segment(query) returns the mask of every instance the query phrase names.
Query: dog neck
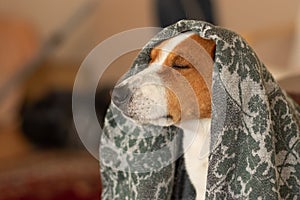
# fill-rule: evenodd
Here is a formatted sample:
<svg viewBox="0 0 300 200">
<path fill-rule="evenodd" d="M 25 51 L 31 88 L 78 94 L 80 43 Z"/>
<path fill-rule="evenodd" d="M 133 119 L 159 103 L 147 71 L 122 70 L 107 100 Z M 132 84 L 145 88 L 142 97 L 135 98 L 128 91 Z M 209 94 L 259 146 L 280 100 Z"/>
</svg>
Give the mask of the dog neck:
<svg viewBox="0 0 300 200">
<path fill-rule="evenodd" d="M 206 118 L 202 119 L 197 119 L 184 121 L 174 125 L 182 129 L 184 133 L 184 142 L 183 146 L 184 150 L 188 149 L 189 147 L 195 143 L 197 143 L 198 148 L 197 146 L 198 152 L 197 159 L 202 159 L 207 157 L 209 153 L 210 135 L 211 119 L 210 118 Z"/>
<path fill-rule="evenodd" d="M 184 132 L 183 141 L 183 146 L 185 165 L 186 170 L 190 180 L 196 191 L 196 200 L 205 199 L 206 189 L 206 184 L 208 169 L 208 159 L 210 143 L 210 129 L 211 121 L 210 117 L 205 119 L 184 121 L 177 125 L 178 127 L 182 128 Z"/>
</svg>

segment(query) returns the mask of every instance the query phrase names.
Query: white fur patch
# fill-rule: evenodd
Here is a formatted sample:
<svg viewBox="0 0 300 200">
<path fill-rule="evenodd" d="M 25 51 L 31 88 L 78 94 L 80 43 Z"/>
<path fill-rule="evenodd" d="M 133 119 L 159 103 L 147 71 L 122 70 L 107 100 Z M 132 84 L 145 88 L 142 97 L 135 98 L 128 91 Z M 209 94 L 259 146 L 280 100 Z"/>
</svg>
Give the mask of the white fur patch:
<svg viewBox="0 0 300 200">
<path fill-rule="evenodd" d="M 175 37 L 170 39 L 166 42 L 165 41 L 164 45 L 160 46 L 161 51 L 160 52 L 159 59 L 154 63 L 152 64 L 163 66 L 164 63 L 168 57 L 170 52 L 174 52 L 173 51 L 178 45 L 179 44 L 186 39 L 196 33 L 190 32 L 185 32 L 187 33 L 183 33 Z"/>
<path fill-rule="evenodd" d="M 133 94 L 132 99 L 129 104 L 128 107 L 128 113 L 135 119 L 139 122 L 142 123 L 150 123 L 158 125 L 161 125 L 170 124 L 170 122 L 167 122 L 165 117 L 167 114 L 167 101 L 165 97 L 166 96 L 165 92 L 165 88 L 160 85 L 144 84 L 146 85 L 141 85 Z"/>
<path fill-rule="evenodd" d="M 208 161 L 209 145 L 210 131 L 211 119 L 202 119 L 200 120 L 194 120 L 185 122 L 181 122 L 178 126 L 183 129 L 184 133 L 184 137 L 183 141 L 185 162 L 186 169 L 190 179 L 196 191 L 196 200 L 200 200 L 205 199 L 206 187 L 207 176 L 208 168 Z"/>
</svg>

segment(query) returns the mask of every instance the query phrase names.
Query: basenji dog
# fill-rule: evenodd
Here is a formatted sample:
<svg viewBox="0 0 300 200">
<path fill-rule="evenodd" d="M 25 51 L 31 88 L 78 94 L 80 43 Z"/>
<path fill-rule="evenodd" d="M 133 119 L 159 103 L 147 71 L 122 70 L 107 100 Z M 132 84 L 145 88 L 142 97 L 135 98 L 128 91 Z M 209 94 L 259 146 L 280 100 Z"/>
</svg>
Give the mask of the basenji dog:
<svg viewBox="0 0 300 200">
<path fill-rule="evenodd" d="M 152 124 L 164 126 L 176 125 L 183 129 L 184 135 L 183 143 L 186 148 L 184 154 L 186 169 L 190 179 L 196 191 L 196 200 L 205 199 L 206 184 L 208 165 L 208 154 L 199 159 L 199 153 L 205 149 L 209 149 L 209 140 L 206 140 L 210 133 L 211 115 L 212 111 L 211 104 L 211 82 L 213 63 L 215 52 L 215 41 L 202 38 L 196 32 L 186 32 L 163 41 L 152 49 L 150 55 L 151 59 L 147 67 L 140 72 L 122 81 L 116 85 L 112 94 L 112 101 L 125 115 L 142 124 Z M 189 129 L 189 124 L 198 124 L 196 129 Z M 191 140 L 191 130 L 195 133 L 196 137 Z M 187 126 L 183 125 L 185 121 L 190 122 Z"/>
</svg>

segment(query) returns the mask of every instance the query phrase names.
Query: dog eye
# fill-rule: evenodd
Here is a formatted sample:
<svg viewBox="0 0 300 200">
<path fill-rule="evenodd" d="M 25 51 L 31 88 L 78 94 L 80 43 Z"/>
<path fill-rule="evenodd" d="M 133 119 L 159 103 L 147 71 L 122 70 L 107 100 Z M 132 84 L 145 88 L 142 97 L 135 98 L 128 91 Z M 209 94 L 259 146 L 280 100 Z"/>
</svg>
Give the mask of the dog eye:
<svg viewBox="0 0 300 200">
<path fill-rule="evenodd" d="M 179 56 L 175 56 L 175 57 L 171 66 L 172 66 L 173 69 L 181 70 L 182 69 L 189 69 L 191 65 L 190 66 L 189 62 L 182 57 L 178 55 Z"/>
<path fill-rule="evenodd" d="M 176 64 L 172 65 L 172 68 L 177 69 L 187 69 L 191 68 L 187 65 L 174 65 Z"/>
</svg>

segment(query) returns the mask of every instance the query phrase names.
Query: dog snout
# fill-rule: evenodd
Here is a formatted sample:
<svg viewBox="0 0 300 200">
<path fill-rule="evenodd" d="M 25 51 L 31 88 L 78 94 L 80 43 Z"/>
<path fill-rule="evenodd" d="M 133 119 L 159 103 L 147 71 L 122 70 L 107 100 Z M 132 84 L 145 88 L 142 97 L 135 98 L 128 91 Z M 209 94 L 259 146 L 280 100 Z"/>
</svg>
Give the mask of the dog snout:
<svg viewBox="0 0 300 200">
<path fill-rule="evenodd" d="M 112 100 L 116 106 L 120 108 L 125 106 L 125 104 L 127 104 L 129 100 L 130 90 L 127 85 L 127 84 L 123 85 L 120 85 L 115 87 L 112 93 Z"/>
</svg>

